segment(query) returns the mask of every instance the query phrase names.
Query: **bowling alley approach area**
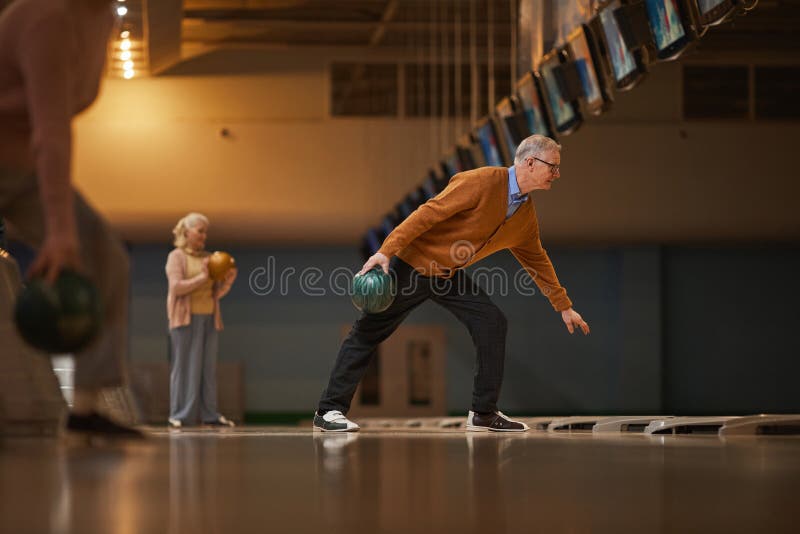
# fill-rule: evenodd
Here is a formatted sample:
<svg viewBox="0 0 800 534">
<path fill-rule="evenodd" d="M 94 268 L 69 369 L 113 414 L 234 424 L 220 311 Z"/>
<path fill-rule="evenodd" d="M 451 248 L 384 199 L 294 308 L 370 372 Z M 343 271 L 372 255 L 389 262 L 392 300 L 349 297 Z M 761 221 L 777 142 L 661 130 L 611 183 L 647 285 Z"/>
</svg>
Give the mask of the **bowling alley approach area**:
<svg viewBox="0 0 800 534">
<path fill-rule="evenodd" d="M 649 531 L 656 532 L 796 532 L 795 496 L 800 488 L 800 440 L 797 436 L 721 437 L 707 433 L 696 435 L 645 435 L 637 432 L 537 431 L 514 435 L 466 433 L 461 429 L 380 427 L 356 433 L 312 433 L 309 427 L 253 427 L 219 430 L 170 431 L 153 427 L 153 438 L 146 444 L 95 448 L 64 448 L 48 440 L 14 440 L 3 445 L 1 457 L 3 506 L 13 511 L 0 517 L 3 532 L 76 532 L 85 533 L 132 532 L 322 532 L 464 532 L 582 532 L 605 533 Z"/>
<path fill-rule="evenodd" d="M 797 158 L 800 123 L 800 0 L 0 0 L 0 534 L 528 534 L 797 534 L 800 530 L 800 187 Z"/>
</svg>

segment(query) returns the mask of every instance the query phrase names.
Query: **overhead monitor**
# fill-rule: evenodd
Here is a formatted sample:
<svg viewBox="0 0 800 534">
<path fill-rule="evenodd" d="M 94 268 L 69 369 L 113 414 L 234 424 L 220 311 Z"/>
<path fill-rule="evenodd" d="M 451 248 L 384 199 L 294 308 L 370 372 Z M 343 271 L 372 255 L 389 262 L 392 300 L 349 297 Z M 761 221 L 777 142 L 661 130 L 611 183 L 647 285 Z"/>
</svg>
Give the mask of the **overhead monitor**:
<svg viewBox="0 0 800 534">
<path fill-rule="evenodd" d="M 551 137 L 555 137 L 550 125 L 547 114 L 543 105 L 542 91 L 540 85 L 539 80 L 532 72 L 528 72 L 521 78 L 517 84 L 517 91 L 516 95 L 524 116 L 527 128 L 526 135 L 538 134 Z"/>
<path fill-rule="evenodd" d="M 476 137 L 471 131 L 461 136 L 458 143 L 459 151 L 462 161 L 462 165 L 466 168 L 468 163 L 471 169 L 482 167 L 487 165 L 482 149 Z"/>
<path fill-rule="evenodd" d="M 518 102 L 515 97 L 506 97 L 496 106 L 497 120 L 500 132 L 506 152 L 506 161 L 510 164 L 513 160 L 519 143 L 526 137 L 525 133 L 527 128 L 525 117 Z"/>
<path fill-rule="evenodd" d="M 485 117 L 478 122 L 475 132 L 477 138 L 486 162 L 487 166 L 504 166 L 504 162 L 498 142 L 498 138 L 493 123 L 489 117 Z"/>
<path fill-rule="evenodd" d="M 644 79 L 647 72 L 646 59 L 647 51 L 644 47 L 632 48 L 626 44 L 615 12 L 621 8 L 619 0 L 615 0 L 590 21 L 590 26 L 594 29 L 598 39 L 599 48 L 606 62 L 607 68 L 617 90 L 624 91 L 631 89 Z"/>
<path fill-rule="evenodd" d="M 361 250 L 363 256 L 367 257 L 371 256 L 377 252 L 382 244 L 383 238 L 381 237 L 382 231 L 377 228 L 369 228 L 362 240 L 362 245 Z"/>
<path fill-rule="evenodd" d="M 444 187 L 440 185 L 443 181 L 437 173 L 433 169 L 429 169 L 424 181 L 422 182 L 422 186 L 431 198 L 434 197 L 440 193 Z M 446 180 L 444 183 L 447 184 Z"/>
<path fill-rule="evenodd" d="M 587 25 L 581 25 L 571 32 L 568 38 L 566 48 L 569 56 L 576 66 L 582 88 L 584 108 L 588 114 L 598 115 L 611 107 L 612 99 L 606 84 L 606 78 L 596 39 Z"/>
<path fill-rule="evenodd" d="M 418 186 L 416 190 L 417 194 L 417 198 L 420 200 L 418 205 L 422 205 L 435 196 L 432 190 L 426 187 L 424 183 L 422 185 Z"/>
<path fill-rule="evenodd" d="M 458 153 L 455 148 L 452 152 L 448 153 L 446 158 L 444 164 L 448 177 L 449 178 L 463 170 L 461 162 Z"/>
<path fill-rule="evenodd" d="M 397 204 L 395 209 L 396 213 L 397 220 L 400 222 L 404 221 L 417 207 L 407 196 Z"/>
<path fill-rule="evenodd" d="M 430 169 L 424 186 L 434 194 L 431 196 L 435 196 L 445 188 L 450 178 L 450 175 L 441 173 L 437 173 L 434 169 Z M 443 161 L 441 165 L 445 165 Z"/>
<path fill-rule="evenodd" d="M 386 215 L 381 222 L 381 228 L 380 226 L 381 234 L 381 241 L 385 240 L 388 236 L 394 229 L 398 223 L 395 213 L 390 215 Z"/>
<path fill-rule="evenodd" d="M 562 93 L 555 71 L 562 62 L 564 55 L 561 50 L 554 50 L 543 57 L 538 69 L 538 73 L 542 80 L 543 88 L 555 131 L 565 135 L 573 132 L 580 126 L 583 120 L 579 110 L 579 103 L 575 100 L 567 100 Z"/>
<path fill-rule="evenodd" d="M 719 24 L 729 19 L 735 13 L 736 4 L 736 0 L 696 0 L 699 14 L 699 23 L 705 26 L 709 26 Z"/>
<path fill-rule="evenodd" d="M 619 7 L 612 8 L 614 18 L 618 26 L 624 42 L 629 49 L 633 50 L 644 48 L 655 50 L 653 31 L 651 30 L 646 5 L 644 0 L 619 0 L 619 2 L 610 2 L 615 6 L 619 3 Z"/>
<path fill-rule="evenodd" d="M 657 58 L 661 60 L 671 60 L 680 56 L 694 40 L 693 27 L 690 11 L 682 0 L 645 0 L 645 6 L 650 27 L 653 34 Z"/>
<path fill-rule="evenodd" d="M 473 155 L 472 150 L 468 147 L 457 145 L 456 147 L 456 151 L 458 162 L 460 163 L 461 171 L 465 171 L 479 167 Z"/>
</svg>

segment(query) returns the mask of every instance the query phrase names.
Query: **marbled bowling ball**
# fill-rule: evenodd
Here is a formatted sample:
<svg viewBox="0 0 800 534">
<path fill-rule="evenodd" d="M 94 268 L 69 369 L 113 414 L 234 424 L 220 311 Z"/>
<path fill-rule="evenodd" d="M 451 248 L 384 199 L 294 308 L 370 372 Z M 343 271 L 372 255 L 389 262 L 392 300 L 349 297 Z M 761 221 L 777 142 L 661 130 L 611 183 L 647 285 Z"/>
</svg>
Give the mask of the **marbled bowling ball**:
<svg viewBox="0 0 800 534">
<path fill-rule="evenodd" d="M 42 278 L 34 278 L 29 281 L 18 295 L 15 308 L 15 323 L 22 338 L 30 345 L 35 348 L 51 354 L 78 352 L 90 344 L 98 334 L 102 318 L 101 301 L 95 285 L 87 278 L 71 270 L 63 270 L 52 286 Z"/>
</svg>

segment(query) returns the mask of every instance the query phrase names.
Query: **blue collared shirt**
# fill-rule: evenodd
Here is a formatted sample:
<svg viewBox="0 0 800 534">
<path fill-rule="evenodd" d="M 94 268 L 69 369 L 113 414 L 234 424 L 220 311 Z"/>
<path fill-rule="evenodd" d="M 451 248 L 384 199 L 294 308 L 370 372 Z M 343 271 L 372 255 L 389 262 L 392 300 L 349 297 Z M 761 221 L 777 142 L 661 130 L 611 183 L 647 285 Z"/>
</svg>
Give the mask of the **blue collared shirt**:
<svg viewBox="0 0 800 534">
<path fill-rule="evenodd" d="M 527 194 L 524 195 L 520 194 L 520 190 L 516 178 L 515 167 L 512 165 L 509 169 L 508 204 L 506 219 L 510 218 L 516 211 L 528 198 Z"/>
</svg>

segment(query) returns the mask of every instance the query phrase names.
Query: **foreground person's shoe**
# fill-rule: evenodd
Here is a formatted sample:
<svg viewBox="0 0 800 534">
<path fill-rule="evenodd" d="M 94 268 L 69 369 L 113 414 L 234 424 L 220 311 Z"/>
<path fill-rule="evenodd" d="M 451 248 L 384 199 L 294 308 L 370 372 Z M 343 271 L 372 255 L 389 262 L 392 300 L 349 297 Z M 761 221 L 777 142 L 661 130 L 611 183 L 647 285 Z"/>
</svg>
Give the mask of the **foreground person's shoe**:
<svg viewBox="0 0 800 534">
<path fill-rule="evenodd" d="M 328 412 L 321 416 L 317 413 L 315 413 L 313 424 L 314 430 L 318 430 L 326 432 L 356 432 L 361 428 L 355 423 L 346 418 L 342 412 L 337 410 L 333 410 Z"/>
<path fill-rule="evenodd" d="M 526 432 L 529 428 L 527 424 L 521 422 L 512 420 L 499 411 L 488 414 L 480 414 L 470 411 L 468 415 L 466 429 L 470 431 L 514 432 Z"/>
<path fill-rule="evenodd" d="M 168 427 L 172 429 L 181 429 L 183 425 L 181 420 L 176 419 L 172 418 L 168 418 Z"/>
<path fill-rule="evenodd" d="M 99 437 L 113 439 L 127 439 L 140 440 L 146 438 L 143 433 L 131 427 L 119 424 L 95 412 L 86 415 L 76 414 L 69 414 L 66 425 L 66 430 L 74 436 Z"/>
<path fill-rule="evenodd" d="M 202 423 L 207 426 L 228 427 L 234 427 L 236 426 L 234 422 L 221 415 L 215 420 Z"/>
</svg>

